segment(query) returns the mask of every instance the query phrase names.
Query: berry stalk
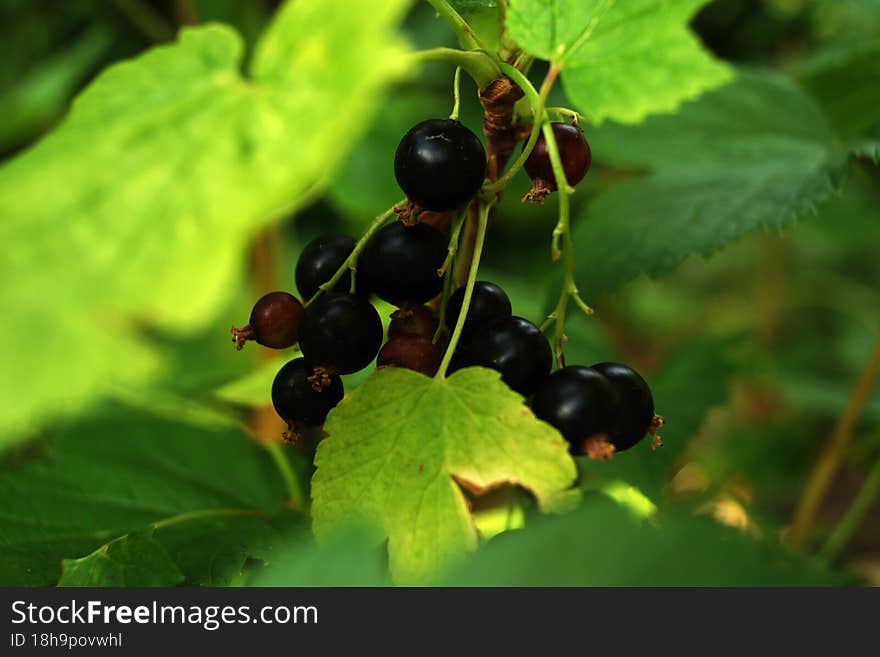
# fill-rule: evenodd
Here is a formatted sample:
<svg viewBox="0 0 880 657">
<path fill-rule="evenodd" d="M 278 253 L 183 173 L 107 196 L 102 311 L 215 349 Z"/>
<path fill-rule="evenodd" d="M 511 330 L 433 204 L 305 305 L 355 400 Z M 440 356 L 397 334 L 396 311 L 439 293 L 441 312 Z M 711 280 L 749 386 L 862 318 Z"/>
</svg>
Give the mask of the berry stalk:
<svg viewBox="0 0 880 657">
<path fill-rule="evenodd" d="M 395 208 L 398 204 L 396 204 L 375 218 L 355 245 L 355 247 L 343 263 L 330 279 L 321 285 L 318 290 L 303 306 L 307 307 L 323 293 L 333 289 L 336 284 L 349 269 L 352 275 L 351 282 L 351 292 L 355 292 L 356 266 L 357 260 L 359 255 L 369 240 L 385 223 L 389 218 L 395 214 Z M 401 200 L 401 204 L 406 202 Z"/>
<path fill-rule="evenodd" d="M 445 378 L 446 373 L 462 333 L 475 285 L 482 252 L 484 245 L 489 213 L 494 204 L 494 200 L 480 203 L 478 221 L 473 253 L 470 262 L 470 268 L 461 309 L 446 351 L 437 372 L 436 377 L 441 379 Z"/>
<path fill-rule="evenodd" d="M 590 315 L 593 311 L 581 298 L 574 280 L 574 246 L 570 229 L 570 196 L 574 190 L 568 185 L 552 126 L 549 122 L 545 122 L 542 129 L 556 182 L 559 202 L 559 218 L 553 233 L 551 253 L 553 259 L 558 260 L 561 254 L 565 256 L 565 275 L 561 293 L 556 306 L 542 326 L 542 330 L 546 329 L 550 323 L 555 323 L 554 349 L 558 368 L 565 367 L 563 345 L 567 339 L 564 332 L 564 323 L 569 299 L 573 298 L 578 306 L 585 314 Z M 559 242 L 562 238 L 562 254 L 560 251 Z"/>
</svg>

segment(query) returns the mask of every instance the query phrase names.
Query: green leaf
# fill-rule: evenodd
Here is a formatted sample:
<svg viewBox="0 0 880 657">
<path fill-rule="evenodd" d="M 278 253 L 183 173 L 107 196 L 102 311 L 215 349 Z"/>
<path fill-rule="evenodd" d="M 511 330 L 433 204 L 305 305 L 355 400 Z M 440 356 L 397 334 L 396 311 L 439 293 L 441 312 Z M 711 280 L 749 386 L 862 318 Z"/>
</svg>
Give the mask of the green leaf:
<svg viewBox="0 0 880 657">
<path fill-rule="evenodd" d="M 872 42 L 859 44 L 844 50 L 837 49 L 811 59 L 797 71 L 797 79 L 819 102 L 838 136 L 846 139 L 862 134 L 866 129 L 880 122 L 880 38 Z"/>
<path fill-rule="evenodd" d="M 216 24 L 182 31 L 178 43 L 154 48 L 137 58 L 108 68 L 77 98 L 67 119 L 47 138 L 0 169 L 0 240 L 2 244 L 0 303 L 10 315 L 28 318 L 28 328 L 16 334 L 16 352 L 0 373 L 0 436 L 46 422 L 59 412 L 76 409 L 100 393 L 106 380 L 141 381 L 156 366 L 136 339 L 132 319 L 177 331 L 194 331 L 210 322 L 244 263 L 243 252 L 253 234 L 269 221 L 302 205 L 329 177 L 379 109 L 384 86 L 401 72 L 403 47 L 393 32 L 409 2 L 393 0 L 359 11 L 340 11 L 333 1 L 286 3 L 255 49 L 248 79 L 241 74 L 243 43 L 233 30 Z"/>
<path fill-rule="evenodd" d="M 115 413 L 60 429 L 52 437 L 50 457 L 23 467 L 0 472 L 0 497 L 5 501 L 0 516 L 0 582 L 6 585 L 51 585 L 59 580 L 61 559 L 82 557 L 117 538 L 156 525 L 154 539 L 164 543 L 185 575 L 198 569 L 186 561 L 212 559 L 204 544 L 240 521 L 269 523 L 283 511 L 287 490 L 265 450 L 236 430 L 215 431 L 159 420 L 124 408 Z M 192 542 L 191 557 L 182 558 L 180 533 L 188 529 L 192 538 L 203 535 L 203 540 Z M 144 548 L 140 537 L 132 550 Z M 129 547 L 124 540 L 113 551 Z M 205 579 L 196 573 L 190 576 L 197 582 Z M 214 525 L 206 524 L 212 519 L 225 521 Z M 257 533 L 246 529 L 241 536 Z"/>
<path fill-rule="evenodd" d="M 496 372 L 479 368 L 463 369 L 445 380 L 431 379 L 407 370 L 390 368 L 379 371 L 350 395 L 329 415 L 325 428 L 329 436 L 319 444 L 312 486 L 314 531 L 320 537 L 352 523 L 377 528 L 377 539 L 387 538 L 392 576 L 399 583 L 431 583 L 450 563 L 476 547 L 477 537 L 462 487 L 476 494 L 509 482 L 530 490 L 544 509 L 556 508 L 571 499 L 576 470 L 561 436 L 548 425 L 536 420 L 519 396 L 508 389 Z"/>
<path fill-rule="evenodd" d="M 732 74 L 728 66 L 712 58 L 688 27 L 688 22 L 707 0 L 510 0 L 507 13 L 507 27 L 514 40 L 529 53 L 557 64 L 562 70 L 562 80 L 567 94 L 578 109 L 597 123 L 609 118 L 626 123 L 637 123 L 650 113 L 674 111 L 680 103 L 731 80 Z"/>
<path fill-rule="evenodd" d="M 672 270 L 691 254 L 707 256 L 756 229 L 780 230 L 812 211 L 838 188 L 838 180 L 846 162 L 846 154 L 836 149 L 828 123 L 814 102 L 787 79 L 771 74 L 744 73 L 732 84 L 685 105 L 677 115 L 653 117 L 641 127 L 606 126 L 590 133 L 594 153 L 624 167 L 649 166 L 650 173 L 615 187 L 595 200 L 575 228 L 579 284 L 588 298 L 612 289 L 644 272 L 653 277 Z"/>
<path fill-rule="evenodd" d="M 502 534 L 486 544 L 462 569 L 443 583 L 454 586 L 811 586 L 837 584 L 836 578 L 816 563 L 785 554 L 777 547 L 761 543 L 738 531 L 719 525 L 710 519 L 665 512 L 652 516 L 650 522 L 640 521 L 631 513 L 614 502 L 599 495 L 585 499 L 581 509 L 566 516 L 540 519 L 530 528 Z"/>
<path fill-rule="evenodd" d="M 350 527 L 318 544 L 302 544 L 284 549 L 272 563 L 260 571 L 248 583 L 253 586 L 280 587 L 367 587 L 386 586 L 390 584 L 387 571 L 387 557 L 382 555 L 367 531 Z"/>
<path fill-rule="evenodd" d="M 111 541 L 85 557 L 77 559 L 65 559 L 62 564 L 62 576 L 58 586 L 98 587 L 147 586 L 173 586 L 182 582 L 184 578 L 165 548 L 152 537 L 153 530 L 145 530 L 132 533 Z"/>
</svg>

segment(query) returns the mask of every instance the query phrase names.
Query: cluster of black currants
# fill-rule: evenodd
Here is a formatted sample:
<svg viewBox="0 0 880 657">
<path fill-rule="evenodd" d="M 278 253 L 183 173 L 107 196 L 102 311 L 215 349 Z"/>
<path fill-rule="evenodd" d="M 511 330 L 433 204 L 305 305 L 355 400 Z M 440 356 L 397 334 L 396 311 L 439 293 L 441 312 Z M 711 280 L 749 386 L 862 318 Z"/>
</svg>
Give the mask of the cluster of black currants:
<svg viewBox="0 0 880 657">
<path fill-rule="evenodd" d="M 402 367 L 430 376 L 435 374 L 464 305 L 466 286 L 453 291 L 446 305 L 444 329 L 440 331 L 436 300 L 443 287 L 442 271 L 449 252 L 448 239 L 440 229 L 419 218 L 429 213 L 446 213 L 463 208 L 481 189 L 486 169 L 486 152 L 475 134 L 453 119 L 433 119 L 417 124 L 401 140 L 394 159 L 395 177 L 408 198 L 407 211 L 398 213 L 400 220 L 378 229 L 366 243 L 351 268 L 356 242 L 349 236 L 319 236 L 305 247 L 296 264 L 295 281 L 305 305 L 288 292 L 271 292 L 256 302 L 246 327 L 231 329 L 238 350 L 250 339 L 271 348 L 289 348 L 298 343 L 303 356 L 284 364 L 272 383 L 272 404 L 288 425 L 287 437 L 296 439 L 304 428 L 322 426 L 330 410 L 342 400 L 344 391 L 340 376 L 362 370 L 375 360 L 377 367 Z M 536 325 L 512 314 L 510 299 L 500 287 L 484 280 L 475 284 L 449 372 L 474 365 L 495 369 L 509 387 L 531 400 L 535 414 L 560 430 L 572 446 L 572 452 L 603 456 L 631 447 L 656 425 L 651 392 L 642 378 L 627 366 L 605 363 L 591 367 L 564 367 L 551 375 L 552 353 L 548 342 Z M 585 175 L 590 163 L 590 150 L 579 128 L 569 124 L 552 124 L 567 180 L 574 185 Z M 524 165 L 533 182 L 530 198 L 536 201 L 557 188 L 543 136 Z M 370 300 L 372 294 L 395 306 L 384 345 L 382 321 Z"/>
<path fill-rule="evenodd" d="M 250 339 L 268 347 L 283 349 L 299 344 L 302 355 L 284 365 L 274 379 L 272 390 L 273 407 L 289 426 L 288 437 L 296 438 L 304 428 L 320 426 L 345 394 L 340 376 L 358 371 L 376 360 L 378 366 L 400 366 L 431 375 L 438 369 L 445 344 L 437 334 L 438 322 L 435 312 L 425 304 L 438 296 L 444 283 L 440 273 L 448 252 L 448 239 L 441 230 L 428 223 L 417 222 L 419 212 L 442 213 L 462 207 L 477 193 L 485 178 L 486 152 L 476 135 L 456 120 L 438 119 L 418 123 L 402 138 L 393 163 L 397 180 L 415 208 L 415 221 L 397 221 L 381 228 L 369 239 L 358 256 L 354 284 L 347 270 L 329 290 L 326 285 L 347 263 L 357 244 L 348 236 L 321 236 L 309 243 L 300 254 L 295 273 L 297 287 L 306 304 L 287 292 L 271 292 L 256 302 L 246 327 L 231 329 L 238 350 Z M 369 299 L 372 294 L 396 306 L 384 347 L 382 321 Z"/>
<path fill-rule="evenodd" d="M 472 366 L 481 366 L 498 371 L 506 384 L 529 400 L 536 416 L 558 429 L 569 442 L 572 454 L 589 454 L 592 458 L 607 458 L 613 453 L 629 449 L 650 433 L 654 435 L 661 421 L 655 414 L 652 393 L 642 377 L 626 365 L 606 362 L 587 367 L 577 365 L 564 367 L 551 374 L 552 352 L 549 343 L 536 325 L 521 317 L 514 316 L 508 296 L 497 284 L 479 280 L 474 286 L 470 305 L 458 345 L 450 366 L 450 371 Z M 445 319 L 450 330 L 454 327 L 462 306 L 465 288 L 459 288 L 450 298 Z"/>
</svg>

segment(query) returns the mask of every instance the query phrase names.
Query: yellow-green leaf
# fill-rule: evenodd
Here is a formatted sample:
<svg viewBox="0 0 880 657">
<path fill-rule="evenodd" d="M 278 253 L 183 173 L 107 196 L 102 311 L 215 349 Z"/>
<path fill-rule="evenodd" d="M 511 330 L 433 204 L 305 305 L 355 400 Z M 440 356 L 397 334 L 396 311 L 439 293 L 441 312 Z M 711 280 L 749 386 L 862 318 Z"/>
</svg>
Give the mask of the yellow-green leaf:
<svg viewBox="0 0 880 657">
<path fill-rule="evenodd" d="M 568 503 L 575 494 L 570 488 L 577 474 L 565 442 L 555 429 L 536 419 L 517 394 L 509 390 L 496 372 L 480 368 L 463 369 L 445 380 L 431 379 L 408 370 L 390 368 L 381 370 L 347 397 L 330 415 L 325 427 L 329 437 L 320 443 L 316 458 L 317 470 L 312 482 L 314 528 L 319 538 L 347 524 L 376 526 L 378 539 L 387 538 L 392 575 L 397 583 L 431 583 L 452 563 L 477 546 L 477 535 L 462 487 L 477 493 L 506 483 L 528 488 L 545 511 Z"/>
</svg>

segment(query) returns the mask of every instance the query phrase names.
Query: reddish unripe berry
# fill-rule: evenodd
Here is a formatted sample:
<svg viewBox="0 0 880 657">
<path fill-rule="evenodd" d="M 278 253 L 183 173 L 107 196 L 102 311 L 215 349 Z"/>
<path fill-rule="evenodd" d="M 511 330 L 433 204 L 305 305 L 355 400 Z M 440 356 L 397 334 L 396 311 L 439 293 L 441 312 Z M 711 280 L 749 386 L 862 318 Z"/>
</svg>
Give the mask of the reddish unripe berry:
<svg viewBox="0 0 880 657">
<path fill-rule="evenodd" d="M 297 341 L 300 322 L 304 308 L 298 299 L 286 292 L 277 291 L 266 294 L 255 303 L 250 316 L 249 324 L 240 329 L 232 327 L 233 340 L 237 350 L 241 349 L 246 341 L 253 340 L 264 346 L 276 349 L 283 349 L 293 346 Z"/>
<path fill-rule="evenodd" d="M 442 357 L 441 351 L 430 339 L 411 334 L 404 334 L 392 338 L 382 347 L 377 358 L 377 367 L 389 366 L 406 368 L 432 377 L 439 367 Z"/>
<path fill-rule="evenodd" d="M 433 338 L 439 325 L 438 319 L 432 310 L 425 306 L 402 307 L 392 313 L 388 331 L 389 338 L 410 334 L 429 339 Z"/>
<path fill-rule="evenodd" d="M 566 179 L 569 185 L 573 186 L 582 180 L 588 171 L 591 163 L 591 150 L 582 130 L 578 126 L 567 123 L 551 123 Z M 523 166 L 533 182 L 533 187 L 542 187 L 546 193 L 557 189 L 556 181 L 548 151 L 546 141 L 542 132 L 538 139 L 533 150 Z"/>
</svg>

